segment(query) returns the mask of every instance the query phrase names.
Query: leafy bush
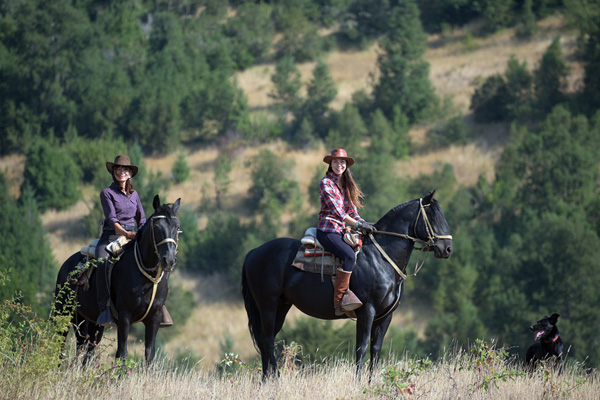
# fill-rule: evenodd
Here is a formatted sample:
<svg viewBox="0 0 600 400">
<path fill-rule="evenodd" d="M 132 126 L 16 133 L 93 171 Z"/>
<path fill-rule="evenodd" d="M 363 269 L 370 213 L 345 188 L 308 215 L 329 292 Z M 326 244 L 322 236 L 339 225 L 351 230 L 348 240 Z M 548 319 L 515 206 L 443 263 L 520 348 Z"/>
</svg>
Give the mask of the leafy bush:
<svg viewBox="0 0 600 400">
<path fill-rule="evenodd" d="M 29 150 L 26 154 L 27 160 L 24 175 L 23 187 L 29 186 L 33 192 L 41 211 L 53 208 L 58 209 L 65 209 L 76 203 L 81 197 L 79 186 L 82 176 L 82 170 L 72 159 L 68 151 L 56 147 L 55 143 L 40 139 Z"/>
<path fill-rule="evenodd" d="M 180 183 L 185 181 L 189 179 L 190 175 L 190 168 L 188 165 L 184 154 L 179 154 L 173 166 L 172 171 L 173 176 L 175 180 L 175 182 Z"/>
<path fill-rule="evenodd" d="M 282 346 L 286 343 L 288 344 L 295 343 L 302 349 L 293 356 L 304 363 L 321 363 L 329 360 L 333 358 L 350 358 L 354 353 L 355 328 L 353 323 L 348 322 L 338 329 L 333 328 L 333 323 L 329 320 L 318 320 L 311 318 L 296 319 L 294 328 L 285 328 L 278 334 L 277 339 L 282 342 L 278 343 L 279 352 L 283 350 Z"/>
<path fill-rule="evenodd" d="M 466 144 L 470 137 L 469 129 L 465 123 L 463 116 L 458 115 L 442 123 L 431 130 L 427 134 L 429 144 L 432 148 L 448 146 L 452 144 L 459 145 Z"/>
<path fill-rule="evenodd" d="M 29 306 L 22 304 L 20 298 L 12 298 L 11 300 L 5 299 L 0 304 L 0 367 L 4 376 L 10 378 L 11 385 L 3 385 L 3 396 L 10 398 L 18 398 L 22 396 L 21 385 L 28 386 L 33 379 L 41 377 L 53 378 L 55 370 L 59 363 L 64 339 L 62 333 L 70 325 L 70 318 L 57 316 L 51 320 L 41 319 Z M 0 286 L 4 286 L 9 278 L 4 272 L 0 271 Z"/>
</svg>

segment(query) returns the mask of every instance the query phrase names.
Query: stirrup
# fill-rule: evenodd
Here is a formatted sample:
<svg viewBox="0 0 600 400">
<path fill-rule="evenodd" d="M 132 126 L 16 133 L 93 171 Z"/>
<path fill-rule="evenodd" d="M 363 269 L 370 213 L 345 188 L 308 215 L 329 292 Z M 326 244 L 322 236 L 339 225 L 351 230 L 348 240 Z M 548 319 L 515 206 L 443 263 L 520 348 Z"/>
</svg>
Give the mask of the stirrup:
<svg viewBox="0 0 600 400">
<path fill-rule="evenodd" d="M 96 322 L 96 326 L 97 325 L 105 327 L 116 327 L 117 325 L 115 320 L 112 314 L 110 307 L 107 307 L 106 309 L 102 311 L 98 318 Z"/>
<path fill-rule="evenodd" d="M 348 289 L 343 296 L 341 304 L 339 308 L 340 308 L 343 313 L 353 311 L 361 307 L 364 304 L 358 298 L 352 291 Z"/>
<path fill-rule="evenodd" d="M 173 321 L 168 311 L 167 310 L 166 306 L 163 305 L 162 310 L 162 319 L 160 323 L 160 327 L 168 327 L 173 325 Z"/>
</svg>

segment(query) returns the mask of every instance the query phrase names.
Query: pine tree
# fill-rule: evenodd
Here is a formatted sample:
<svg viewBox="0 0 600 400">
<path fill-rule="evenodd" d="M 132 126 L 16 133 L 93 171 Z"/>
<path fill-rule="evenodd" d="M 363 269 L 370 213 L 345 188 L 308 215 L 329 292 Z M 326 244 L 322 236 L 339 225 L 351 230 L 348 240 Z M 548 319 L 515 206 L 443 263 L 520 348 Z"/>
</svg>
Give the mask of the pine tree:
<svg viewBox="0 0 600 400">
<path fill-rule="evenodd" d="M 569 70 L 567 62 L 563 59 L 560 44 L 560 38 L 556 37 L 543 55 L 539 66 L 534 73 L 534 80 L 535 92 L 538 109 L 544 114 L 550 111 L 552 107 L 559 103 L 565 99 L 565 92 L 567 85 L 567 78 Z"/>
<path fill-rule="evenodd" d="M 269 97 L 273 99 L 276 104 L 280 109 L 281 117 L 286 121 L 290 113 L 296 113 L 299 109 L 301 103 L 301 99 L 299 93 L 301 86 L 301 75 L 294 62 L 291 57 L 285 57 L 277 62 L 275 72 L 270 78 L 274 86 L 273 90 L 269 93 Z"/>
<path fill-rule="evenodd" d="M 313 126 L 317 135 L 324 137 L 327 132 L 328 128 L 329 106 L 337 94 L 337 89 L 334 81 L 330 74 L 328 66 L 323 60 L 319 59 L 313 70 L 313 76 L 307 87 L 307 97 L 304 106 L 304 110 L 305 116 L 309 119 Z"/>
<path fill-rule="evenodd" d="M 436 99 L 433 87 L 429 79 L 429 65 L 423 58 L 426 47 L 426 37 L 419 18 L 419 10 L 414 0 L 406 0 L 391 8 L 390 25 L 387 34 L 379 43 L 382 52 L 378 57 L 379 79 L 374 88 L 374 107 L 382 110 L 388 119 L 393 119 L 393 106 L 398 105 L 407 116 L 411 123 L 424 117 L 427 109 Z"/>
</svg>

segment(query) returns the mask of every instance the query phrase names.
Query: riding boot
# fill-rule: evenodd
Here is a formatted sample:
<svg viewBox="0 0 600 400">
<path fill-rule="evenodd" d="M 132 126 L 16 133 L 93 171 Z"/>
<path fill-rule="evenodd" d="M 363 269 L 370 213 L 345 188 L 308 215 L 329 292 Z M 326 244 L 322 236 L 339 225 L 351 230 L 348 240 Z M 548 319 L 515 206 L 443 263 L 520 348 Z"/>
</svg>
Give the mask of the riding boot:
<svg viewBox="0 0 600 400">
<path fill-rule="evenodd" d="M 160 323 L 160 327 L 166 327 L 171 326 L 173 325 L 173 321 L 165 305 L 163 305 L 162 308 L 162 319 Z"/>
<path fill-rule="evenodd" d="M 100 312 L 99 316 L 96 322 L 96 325 L 105 326 L 116 326 L 116 321 L 115 321 L 110 308 L 110 295 L 107 283 L 106 275 L 108 260 L 97 261 L 96 281 L 97 299 Z"/>
<path fill-rule="evenodd" d="M 343 315 L 347 312 L 352 311 L 358 308 L 363 304 L 352 291 L 348 288 L 350 279 L 352 272 L 347 272 L 338 267 L 337 271 L 337 275 L 334 286 L 334 303 L 335 315 L 339 316 Z"/>
</svg>

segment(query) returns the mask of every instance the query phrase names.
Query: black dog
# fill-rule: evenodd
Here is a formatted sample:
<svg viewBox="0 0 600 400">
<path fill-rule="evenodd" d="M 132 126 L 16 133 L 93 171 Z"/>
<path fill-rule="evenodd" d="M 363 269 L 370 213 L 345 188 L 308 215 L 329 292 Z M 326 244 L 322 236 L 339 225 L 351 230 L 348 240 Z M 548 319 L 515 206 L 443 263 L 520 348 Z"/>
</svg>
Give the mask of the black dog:
<svg viewBox="0 0 600 400">
<path fill-rule="evenodd" d="M 534 367 L 539 361 L 548 360 L 553 360 L 557 366 L 562 367 L 563 355 L 563 343 L 556 325 L 559 315 L 555 313 L 550 316 L 546 316 L 538 321 L 535 325 L 530 326 L 531 331 L 536 332 L 534 340 L 541 339 L 528 348 L 526 355 L 526 364 Z"/>
</svg>

